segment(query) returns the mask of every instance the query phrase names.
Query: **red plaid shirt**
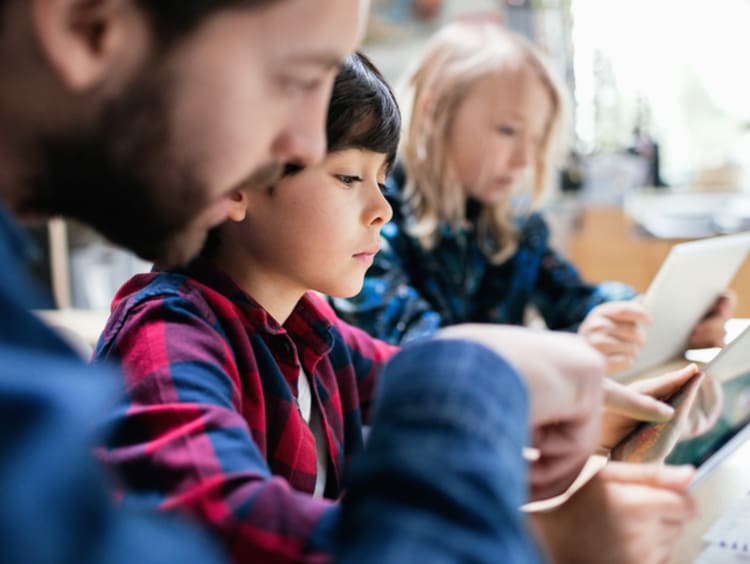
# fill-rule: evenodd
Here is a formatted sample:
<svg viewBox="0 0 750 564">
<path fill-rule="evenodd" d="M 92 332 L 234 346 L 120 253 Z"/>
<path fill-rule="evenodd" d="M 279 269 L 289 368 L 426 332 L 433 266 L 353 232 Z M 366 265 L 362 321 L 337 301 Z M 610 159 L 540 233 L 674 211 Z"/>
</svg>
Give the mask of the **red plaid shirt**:
<svg viewBox="0 0 750 564">
<path fill-rule="evenodd" d="M 183 273 L 155 273 L 135 276 L 120 289 L 113 303 L 111 315 L 94 355 L 97 360 L 112 359 L 122 362 L 127 392 L 125 401 L 112 412 L 110 438 L 100 453 L 122 481 L 124 498 L 144 499 L 162 509 L 186 509 L 218 533 L 235 561 L 270 562 L 327 560 L 330 543 L 323 517 L 336 509 L 335 499 L 341 492 L 344 462 L 362 446 L 362 423 L 367 421 L 377 374 L 396 349 L 339 320 L 326 303 L 312 293 L 304 296 L 284 325 L 277 324 L 256 302 L 220 272 L 203 263 Z M 326 500 L 311 497 L 316 477 L 315 439 L 296 406 L 297 382 L 301 370 L 310 377 L 313 398 L 321 412 L 329 456 Z"/>
</svg>

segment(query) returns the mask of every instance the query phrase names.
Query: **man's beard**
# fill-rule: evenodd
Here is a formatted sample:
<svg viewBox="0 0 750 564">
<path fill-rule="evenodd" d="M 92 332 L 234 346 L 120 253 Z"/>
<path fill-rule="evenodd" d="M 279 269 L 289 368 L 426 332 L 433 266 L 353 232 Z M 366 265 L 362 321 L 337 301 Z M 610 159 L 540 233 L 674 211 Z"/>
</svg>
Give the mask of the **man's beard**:
<svg viewBox="0 0 750 564">
<path fill-rule="evenodd" d="M 131 250 L 143 258 L 167 267 L 185 263 L 200 250 L 209 226 L 196 225 L 195 220 L 209 203 L 209 189 L 201 184 L 193 167 L 172 158 L 169 122 L 170 96 L 176 85 L 156 72 L 149 75 L 147 68 L 143 75 L 152 77 L 147 82 L 134 85 L 118 99 L 108 103 L 92 126 L 59 135 L 49 135 L 39 143 L 39 158 L 16 210 L 21 215 L 60 215 L 79 220 L 93 227 L 113 242 Z"/>
</svg>

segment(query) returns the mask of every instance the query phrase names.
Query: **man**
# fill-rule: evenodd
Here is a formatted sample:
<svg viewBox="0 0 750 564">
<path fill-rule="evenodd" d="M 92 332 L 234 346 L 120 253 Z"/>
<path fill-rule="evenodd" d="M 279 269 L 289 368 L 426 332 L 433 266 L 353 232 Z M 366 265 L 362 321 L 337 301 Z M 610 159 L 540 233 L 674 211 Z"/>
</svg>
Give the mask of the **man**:
<svg viewBox="0 0 750 564">
<path fill-rule="evenodd" d="M 165 266 L 186 262 L 202 245 L 206 231 L 226 218 L 227 194 L 238 187 L 273 182 L 282 163 L 308 164 L 321 158 L 324 151 L 323 124 L 330 87 L 337 68 L 360 38 L 367 6 L 363 0 L 0 0 L 0 196 L 2 207 L 22 219 L 61 214 L 91 224 L 115 242 Z M 89 430 L 101 407 L 112 401 L 112 375 L 84 366 L 53 333 L 25 311 L 30 287 L 22 268 L 23 245 L 12 223 L 0 209 L 0 384 L 3 512 L 0 560 L 12 562 L 192 561 L 210 562 L 214 557 L 204 543 L 130 507 L 117 512 L 108 505 L 102 480 L 89 456 Z M 505 485 L 488 471 L 447 473 L 450 480 L 472 480 L 495 491 L 488 515 L 505 508 L 514 524 L 506 532 L 523 547 L 524 560 L 534 558 L 515 508 L 525 468 L 517 448 L 527 433 L 526 389 L 531 390 L 528 411 L 541 457 L 532 467 L 532 483 L 536 491 L 552 493 L 566 487 L 596 442 L 598 409 L 601 402 L 601 362 L 569 340 L 540 343 L 529 333 L 526 345 L 509 351 L 498 336 L 469 327 L 438 344 L 440 356 L 426 343 L 430 362 L 420 361 L 421 347 L 407 351 L 387 381 L 401 382 L 404 371 L 419 373 L 415 381 L 430 387 L 430 367 L 440 358 L 465 358 L 454 368 L 464 373 L 499 374 L 489 398 L 509 389 L 519 407 L 492 421 L 492 435 L 509 436 L 487 452 L 497 460 L 508 454 L 508 479 Z M 449 424 L 455 410 L 441 411 L 443 388 L 452 389 L 452 371 L 445 369 L 421 424 L 439 421 Z M 459 443 L 471 441 L 478 453 L 485 438 L 463 422 Z M 409 392 L 396 389 L 381 402 L 382 414 L 402 402 Z M 486 348 L 464 342 L 468 339 L 486 343 L 524 373 L 523 382 L 511 367 Z M 455 396 L 470 411 L 483 398 L 477 388 L 465 397 Z M 380 457 L 388 471 L 404 471 L 403 464 L 382 452 Z M 431 510 L 419 495 L 408 503 L 422 511 Z"/>
<path fill-rule="evenodd" d="M 332 81 L 341 62 L 353 50 L 361 34 L 367 4 L 350 0 L 171 0 L 0 0 L 0 260 L 0 368 L 2 516 L 0 562 L 198 561 L 213 562 L 215 553 L 202 538 L 147 514 L 113 510 L 91 452 L 93 423 L 116 393 L 115 375 L 85 367 L 55 335 L 25 311 L 32 291 L 23 271 L 23 242 L 2 208 L 23 219 L 62 214 L 91 224 L 115 242 L 163 265 L 180 263 L 200 249 L 207 229 L 225 219 L 227 193 L 241 185 L 272 181 L 281 162 L 311 163 L 325 152 L 324 121 Z"/>
</svg>

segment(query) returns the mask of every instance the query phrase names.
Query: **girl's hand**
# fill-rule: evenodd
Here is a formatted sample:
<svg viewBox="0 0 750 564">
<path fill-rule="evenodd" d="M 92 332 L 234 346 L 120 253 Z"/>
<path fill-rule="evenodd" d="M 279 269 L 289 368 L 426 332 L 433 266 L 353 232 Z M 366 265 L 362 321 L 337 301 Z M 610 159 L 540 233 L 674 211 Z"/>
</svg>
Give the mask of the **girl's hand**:
<svg viewBox="0 0 750 564">
<path fill-rule="evenodd" d="M 591 310 L 582 323 L 578 331 L 590 344 L 605 356 L 607 364 L 607 373 L 611 374 L 629 367 L 645 342 L 645 338 L 640 325 L 652 323 L 651 316 L 644 306 L 636 300 L 628 301 L 610 302 L 602 304 Z"/>
<path fill-rule="evenodd" d="M 727 321 L 733 314 L 736 304 L 736 295 L 733 291 L 729 290 L 722 293 L 716 300 L 707 314 L 694 328 L 689 339 L 689 348 L 697 348 L 720 347 L 724 346 L 724 341 L 726 333 L 725 329 L 725 325 Z"/>
</svg>

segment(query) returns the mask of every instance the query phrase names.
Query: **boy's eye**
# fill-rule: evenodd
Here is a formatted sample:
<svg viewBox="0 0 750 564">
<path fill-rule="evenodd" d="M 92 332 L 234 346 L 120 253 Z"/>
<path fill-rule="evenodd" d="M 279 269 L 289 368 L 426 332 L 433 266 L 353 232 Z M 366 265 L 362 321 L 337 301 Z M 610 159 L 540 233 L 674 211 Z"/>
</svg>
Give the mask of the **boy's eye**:
<svg viewBox="0 0 750 564">
<path fill-rule="evenodd" d="M 336 178 L 345 185 L 350 186 L 363 180 L 362 177 L 354 175 L 336 175 Z"/>
<path fill-rule="evenodd" d="M 501 125 L 496 127 L 497 132 L 503 135 L 511 136 L 516 135 L 517 131 L 514 127 Z"/>
<path fill-rule="evenodd" d="M 382 182 L 379 182 L 378 185 L 379 188 L 382 193 L 386 193 L 387 191 L 387 187 L 386 183 Z"/>
</svg>

